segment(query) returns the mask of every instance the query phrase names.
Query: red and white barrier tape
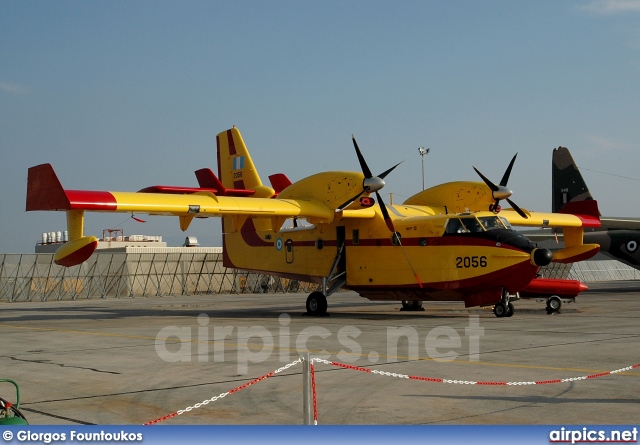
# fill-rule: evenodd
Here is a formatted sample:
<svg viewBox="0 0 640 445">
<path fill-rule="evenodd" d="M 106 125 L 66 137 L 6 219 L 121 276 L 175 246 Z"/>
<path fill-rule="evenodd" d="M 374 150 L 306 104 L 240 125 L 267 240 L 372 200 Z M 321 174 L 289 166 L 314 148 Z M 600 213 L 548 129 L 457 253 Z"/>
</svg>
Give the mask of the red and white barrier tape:
<svg viewBox="0 0 640 445">
<path fill-rule="evenodd" d="M 316 392 L 315 371 L 313 363 L 314 361 L 312 358 L 310 361 L 310 365 L 311 383 L 312 389 L 313 407 L 314 425 L 318 425 L 318 419 L 317 398 Z"/>
<path fill-rule="evenodd" d="M 291 367 L 301 363 L 303 360 L 301 356 L 300 358 L 276 370 L 255 379 L 231 390 L 208 399 L 196 404 L 157 419 L 145 423 L 142 425 L 153 425 L 196 409 L 200 408 L 227 396 L 228 395 L 235 393 L 252 385 L 268 378 L 290 368 Z"/>
<path fill-rule="evenodd" d="M 318 416 L 314 362 L 321 363 L 345 369 L 353 370 L 390 377 L 407 379 L 437 383 L 441 383 L 490 386 L 514 386 L 537 385 L 561 383 L 591 379 L 597 378 L 628 371 L 638 368 L 640 368 L 640 363 L 630 366 L 607 372 L 577 377 L 553 380 L 512 382 L 471 381 L 453 380 L 428 377 L 414 376 L 377 370 L 334 362 L 318 358 L 312 358 L 310 362 L 313 404 L 314 425 L 318 423 Z M 303 362 L 303 358 L 301 357 L 296 360 L 276 370 L 255 379 L 231 390 L 213 397 L 204 401 L 143 424 L 144 425 L 153 425 L 202 407 L 268 378 Z"/>
<path fill-rule="evenodd" d="M 508 382 L 504 381 L 500 382 L 451 380 L 447 379 L 414 376 L 403 374 L 393 373 L 339 363 L 313 357 L 312 362 L 317 362 L 342 368 L 391 377 L 408 379 L 438 383 L 460 384 L 467 385 L 502 386 L 513 386 L 536 385 L 561 383 L 568 382 L 591 379 L 628 371 L 636 368 L 640 368 L 640 364 L 638 364 L 607 372 L 578 377 L 550 380 L 522 382 Z"/>
</svg>

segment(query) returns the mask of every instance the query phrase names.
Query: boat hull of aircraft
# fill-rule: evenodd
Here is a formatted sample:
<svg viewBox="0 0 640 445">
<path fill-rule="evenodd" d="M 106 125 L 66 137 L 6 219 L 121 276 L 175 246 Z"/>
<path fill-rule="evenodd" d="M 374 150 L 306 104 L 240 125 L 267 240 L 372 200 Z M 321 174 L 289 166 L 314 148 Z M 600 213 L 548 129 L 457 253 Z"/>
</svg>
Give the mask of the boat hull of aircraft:
<svg viewBox="0 0 640 445">
<path fill-rule="evenodd" d="M 364 297 L 373 300 L 464 301 L 467 306 L 488 305 L 501 301 L 503 288 L 514 294 L 531 281 L 540 268 L 532 262 L 531 248 L 529 252 L 492 240 L 463 237 L 402 237 L 403 248 L 394 243 L 391 236 L 364 239 L 352 235 L 361 231 L 360 224 L 346 222 L 339 231 L 350 235 L 344 241 L 343 263 L 338 270 L 344 270 L 347 279 L 342 288 L 354 290 Z M 314 228 L 278 232 L 242 230 L 238 233 L 226 233 L 224 237 L 225 266 L 275 274 L 283 277 L 319 283 L 327 276 L 335 260 L 339 243 L 337 238 Z M 407 264 L 413 264 L 418 281 Z M 251 247 L 251 256 L 242 254 Z"/>
</svg>

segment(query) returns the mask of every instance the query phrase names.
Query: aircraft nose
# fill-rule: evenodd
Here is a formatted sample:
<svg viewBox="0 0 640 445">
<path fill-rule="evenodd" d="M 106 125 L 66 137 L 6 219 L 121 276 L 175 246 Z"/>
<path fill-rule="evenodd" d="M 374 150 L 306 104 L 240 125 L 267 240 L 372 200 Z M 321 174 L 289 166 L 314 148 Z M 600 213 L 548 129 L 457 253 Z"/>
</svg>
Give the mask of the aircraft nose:
<svg viewBox="0 0 640 445">
<path fill-rule="evenodd" d="M 534 265 L 539 266 L 545 266 L 551 263 L 553 255 L 551 251 L 547 249 L 541 248 L 535 248 L 531 253 L 531 261 Z"/>
</svg>

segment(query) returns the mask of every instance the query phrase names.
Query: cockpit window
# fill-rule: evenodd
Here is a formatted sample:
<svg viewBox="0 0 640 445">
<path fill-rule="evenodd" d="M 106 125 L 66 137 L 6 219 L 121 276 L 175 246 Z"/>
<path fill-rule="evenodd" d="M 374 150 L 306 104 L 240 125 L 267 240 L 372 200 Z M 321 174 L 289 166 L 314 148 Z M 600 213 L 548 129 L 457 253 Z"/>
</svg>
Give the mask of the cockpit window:
<svg viewBox="0 0 640 445">
<path fill-rule="evenodd" d="M 509 222 L 505 217 L 499 217 L 502 222 L 507 229 L 512 229 L 512 227 Z"/>
<path fill-rule="evenodd" d="M 487 231 L 495 229 L 504 229 L 505 227 L 502 223 L 499 217 L 495 216 L 489 216 L 487 217 L 480 217 L 479 219 L 482 224 Z"/>
<path fill-rule="evenodd" d="M 458 218 L 450 218 L 447 223 L 445 231 L 445 233 L 449 234 L 464 233 L 467 231 L 464 227 L 461 222 Z"/>
<path fill-rule="evenodd" d="M 483 229 L 481 225 L 478 220 L 474 217 L 469 217 L 465 218 L 462 218 L 461 221 L 468 232 L 476 233 L 483 232 Z"/>
</svg>

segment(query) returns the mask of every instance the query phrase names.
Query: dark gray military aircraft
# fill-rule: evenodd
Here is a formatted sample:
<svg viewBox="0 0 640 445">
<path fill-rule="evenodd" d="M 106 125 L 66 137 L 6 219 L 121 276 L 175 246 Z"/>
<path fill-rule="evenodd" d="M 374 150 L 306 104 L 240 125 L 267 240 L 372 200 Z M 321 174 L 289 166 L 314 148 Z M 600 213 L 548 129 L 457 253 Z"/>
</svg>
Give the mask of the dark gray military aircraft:
<svg viewBox="0 0 640 445">
<path fill-rule="evenodd" d="M 601 252 L 634 268 L 640 269 L 640 218 L 616 217 L 600 216 L 601 227 L 597 229 L 589 229 L 584 232 L 584 243 L 594 243 L 601 245 Z M 574 160 L 566 147 L 559 147 L 553 150 L 552 167 L 552 211 L 557 212 L 568 202 L 589 200 L 593 198 Z"/>
</svg>

